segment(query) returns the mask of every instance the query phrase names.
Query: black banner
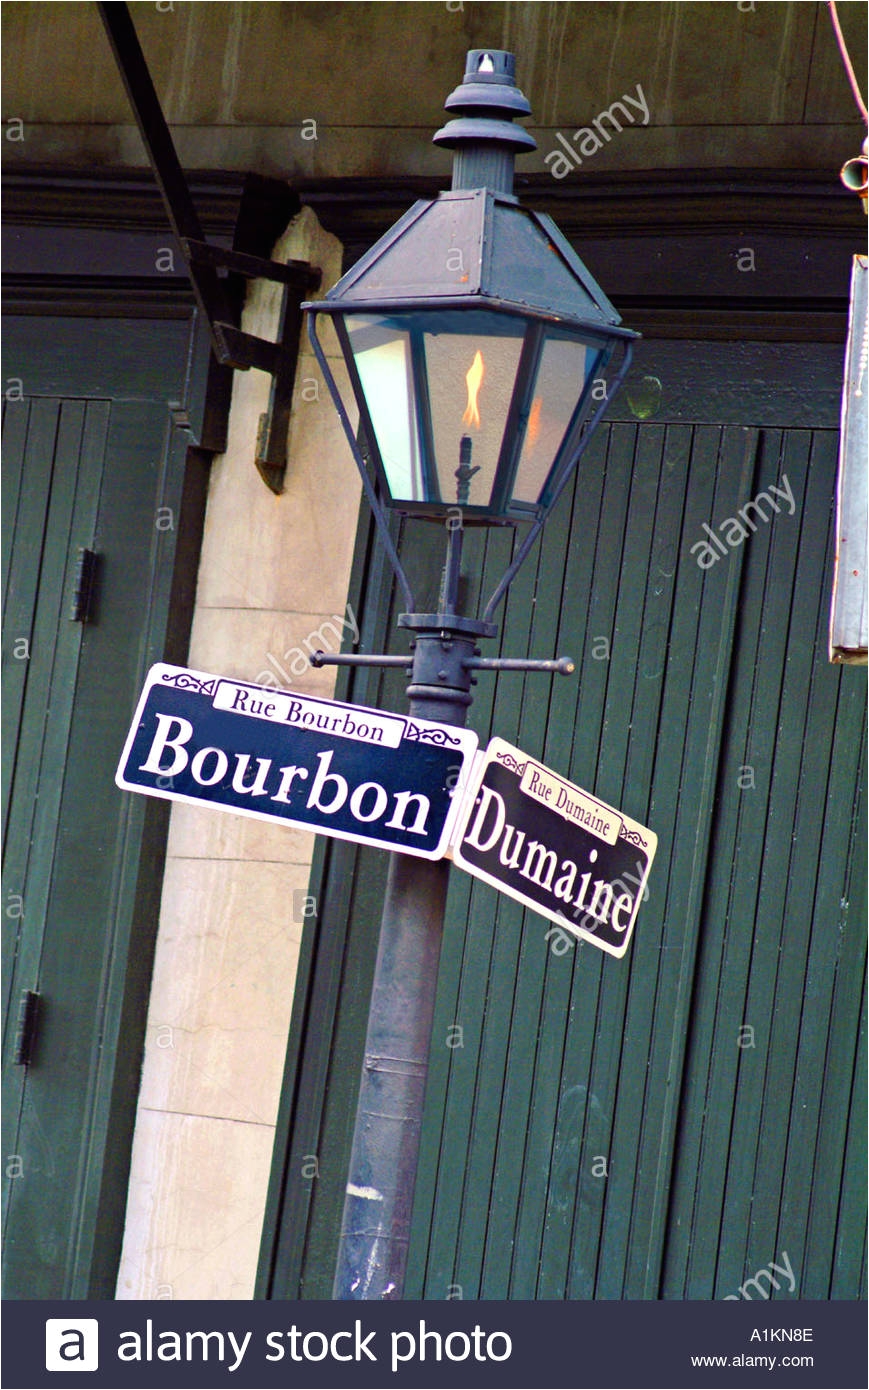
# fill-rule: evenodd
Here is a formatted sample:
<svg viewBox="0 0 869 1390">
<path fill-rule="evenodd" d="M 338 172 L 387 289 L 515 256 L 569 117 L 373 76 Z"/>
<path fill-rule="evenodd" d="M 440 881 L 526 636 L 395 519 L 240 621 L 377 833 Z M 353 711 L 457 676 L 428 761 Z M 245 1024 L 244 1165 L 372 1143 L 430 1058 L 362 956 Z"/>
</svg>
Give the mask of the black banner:
<svg viewBox="0 0 869 1390">
<path fill-rule="evenodd" d="M 7 1390 L 63 1386 L 186 1390 L 190 1387 L 303 1387 L 308 1390 L 363 1387 L 497 1388 L 501 1390 L 609 1390 L 703 1390 L 707 1387 L 820 1387 L 824 1390 L 863 1390 L 867 1383 L 865 1304 L 741 1300 L 698 1303 L 658 1302 L 300 1303 L 278 1302 L 6 1302 L 3 1312 L 3 1383 Z"/>
</svg>

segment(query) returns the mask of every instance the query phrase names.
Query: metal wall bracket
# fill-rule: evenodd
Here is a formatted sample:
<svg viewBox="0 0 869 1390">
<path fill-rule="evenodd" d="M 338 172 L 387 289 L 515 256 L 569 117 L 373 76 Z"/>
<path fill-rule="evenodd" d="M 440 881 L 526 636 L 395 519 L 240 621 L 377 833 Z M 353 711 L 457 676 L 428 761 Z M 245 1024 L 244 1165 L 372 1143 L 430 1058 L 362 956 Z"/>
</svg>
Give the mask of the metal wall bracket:
<svg viewBox="0 0 869 1390">
<path fill-rule="evenodd" d="M 293 261 L 286 264 L 212 245 L 206 241 L 126 3 L 101 3 L 97 5 L 173 230 L 183 255 L 197 304 L 209 326 L 214 353 L 219 363 L 241 370 L 258 369 L 273 376 L 268 409 L 261 421 L 254 462 L 267 486 L 276 494 L 282 491 L 287 459 L 287 439 L 301 330 L 301 304 L 309 292 L 320 287 L 321 271 L 305 262 Z M 283 298 L 276 342 L 241 331 L 226 285 L 226 274 L 268 279 L 283 285 Z"/>
</svg>

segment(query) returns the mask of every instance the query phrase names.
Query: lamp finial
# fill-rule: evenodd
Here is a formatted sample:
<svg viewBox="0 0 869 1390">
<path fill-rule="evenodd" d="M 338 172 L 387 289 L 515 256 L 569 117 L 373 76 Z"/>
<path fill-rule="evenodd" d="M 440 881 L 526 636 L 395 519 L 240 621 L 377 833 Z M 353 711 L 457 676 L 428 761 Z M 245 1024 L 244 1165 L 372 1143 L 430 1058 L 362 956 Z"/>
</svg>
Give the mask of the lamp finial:
<svg viewBox="0 0 869 1390">
<path fill-rule="evenodd" d="M 516 153 L 529 152 L 536 148 L 536 141 L 530 133 L 513 123 L 515 118 L 529 115 L 531 108 L 523 93 L 515 86 L 515 56 L 509 52 L 493 49 L 476 49 L 468 51 L 463 82 L 446 98 L 445 109 L 457 115 L 434 135 L 433 142 L 455 150 L 452 189 L 488 188 L 501 194 L 512 195 L 514 163 Z"/>
</svg>

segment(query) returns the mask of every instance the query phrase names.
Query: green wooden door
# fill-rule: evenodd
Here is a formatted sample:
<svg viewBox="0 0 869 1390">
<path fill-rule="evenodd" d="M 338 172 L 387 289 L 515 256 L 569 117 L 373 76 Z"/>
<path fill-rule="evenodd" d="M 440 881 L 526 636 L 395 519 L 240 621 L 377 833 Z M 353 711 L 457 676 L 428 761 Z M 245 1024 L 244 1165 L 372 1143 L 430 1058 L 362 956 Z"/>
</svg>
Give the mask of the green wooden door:
<svg viewBox="0 0 869 1390">
<path fill-rule="evenodd" d="M 457 870 L 451 876 L 406 1292 L 409 1297 L 551 1299 L 724 1297 L 787 1251 L 797 1275 L 777 1296 L 856 1297 L 862 1287 L 860 1027 L 865 889 L 862 852 L 864 673 L 826 663 L 826 624 L 831 575 L 839 353 L 825 348 L 644 343 L 633 383 L 584 457 L 570 505 L 565 498 L 508 597 L 499 644 L 504 655 L 574 656 L 576 679 L 481 675 L 470 719 L 482 738 L 501 735 L 656 830 L 659 850 L 628 955 L 618 963 Z M 326 849 L 314 886 L 324 930 L 309 932 L 288 1062 L 288 1090 L 281 1120 L 290 1141 L 272 1186 L 261 1288 L 278 1296 L 329 1296 L 360 1060 L 383 865 L 368 852 Z M 468 536 L 469 602 L 491 590 L 510 554 L 510 533 Z M 793 498 L 772 509 L 713 560 L 697 547 L 773 484 Z M 434 581 L 441 538 L 406 526 L 402 554 Z M 350 697 L 402 708 L 401 681 L 365 677 L 346 687 Z M 383 590 L 372 578 L 362 637 L 376 647 Z M 637 388 L 644 373 L 664 381 L 661 407 L 645 421 L 650 393 Z"/>
<path fill-rule="evenodd" d="M 8 383 L 3 426 L 4 535 L 3 738 L 4 792 L 4 1290 L 11 1297 L 111 1297 L 122 1229 L 127 1169 L 157 907 L 165 816 L 122 794 L 113 785 L 114 768 L 143 671 L 163 654 L 188 436 L 175 426 L 169 404 L 183 402 L 191 345 L 191 320 L 129 323 L 110 320 L 7 318 L 4 375 Z M 78 552 L 83 546 L 100 557 L 94 602 L 87 622 L 70 617 Z M 26 990 L 39 995 L 38 1030 L 28 1065 L 15 1060 L 20 1004 Z"/>
<path fill-rule="evenodd" d="M 763 529 L 747 548 L 719 780 L 691 1015 L 663 1282 L 665 1297 L 724 1297 L 775 1259 L 794 1268 L 795 1294 L 787 1280 L 781 1294 L 811 1298 L 853 1298 L 861 1287 L 866 1212 L 855 1180 L 865 1168 L 865 1102 L 859 1046 L 865 945 L 865 673 L 856 670 L 840 679 L 826 661 L 833 523 L 829 505 L 838 447 L 835 431 L 766 431 L 762 477 L 777 469 L 793 483 L 796 511 L 790 525 Z"/>
</svg>

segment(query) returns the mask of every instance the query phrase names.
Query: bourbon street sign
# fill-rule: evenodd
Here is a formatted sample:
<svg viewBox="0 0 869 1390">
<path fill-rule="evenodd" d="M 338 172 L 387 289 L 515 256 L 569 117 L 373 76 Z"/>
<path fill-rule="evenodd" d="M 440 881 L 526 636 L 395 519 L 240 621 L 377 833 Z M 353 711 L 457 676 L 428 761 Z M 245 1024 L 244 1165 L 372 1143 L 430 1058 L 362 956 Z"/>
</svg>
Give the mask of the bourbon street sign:
<svg viewBox="0 0 869 1390">
<path fill-rule="evenodd" d="M 463 783 L 478 742 L 474 732 L 325 699 L 317 699 L 160 663 L 150 670 L 119 765 L 115 783 L 121 788 L 179 801 L 199 803 L 431 859 L 443 857 L 458 809 L 454 789 Z"/>
<path fill-rule="evenodd" d="M 495 737 L 480 756 L 464 795 L 454 838 L 454 863 L 559 924 L 563 929 L 620 958 L 627 948 L 657 844 L 655 834 L 546 768 L 506 742 Z"/>
</svg>

